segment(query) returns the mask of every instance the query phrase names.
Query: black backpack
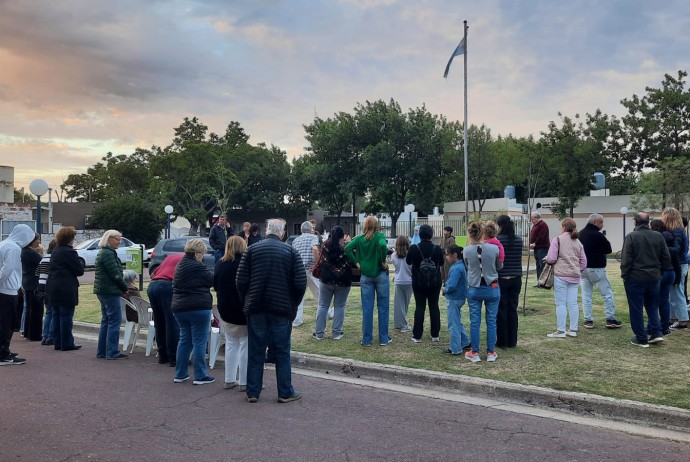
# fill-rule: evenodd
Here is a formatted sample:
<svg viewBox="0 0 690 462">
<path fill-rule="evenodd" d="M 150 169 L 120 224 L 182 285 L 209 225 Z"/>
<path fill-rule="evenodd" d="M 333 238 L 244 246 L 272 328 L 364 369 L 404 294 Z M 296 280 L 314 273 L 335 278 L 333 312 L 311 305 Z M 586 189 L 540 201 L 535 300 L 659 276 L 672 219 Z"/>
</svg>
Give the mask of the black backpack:
<svg viewBox="0 0 690 462">
<path fill-rule="evenodd" d="M 424 257 L 421 249 L 418 245 L 419 250 L 422 255 L 423 259 L 419 267 L 417 274 L 417 287 L 425 289 L 430 289 L 438 287 L 441 285 L 441 275 L 438 267 L 432 259 L 434 249 L 433 247 L 429 257 Z"/>
</svg>

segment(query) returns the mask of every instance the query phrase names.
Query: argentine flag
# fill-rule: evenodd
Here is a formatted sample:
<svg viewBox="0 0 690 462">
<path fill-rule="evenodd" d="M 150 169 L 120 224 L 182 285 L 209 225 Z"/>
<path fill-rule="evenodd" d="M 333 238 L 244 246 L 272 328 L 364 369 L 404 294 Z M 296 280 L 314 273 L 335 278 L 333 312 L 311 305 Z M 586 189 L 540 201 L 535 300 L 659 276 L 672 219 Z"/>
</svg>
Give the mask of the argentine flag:
<svg viewBox="0 0 690 462">
<path fill-rule="evenodd" d="M 463 37 L 459 44 L 454 51 L 449 60 L 445 69 L 444 76 L 442 77 L 447 78 L 450 66 L 455 56 L 463 55 L 466 51 L 465 38 Z"/>
</svg>

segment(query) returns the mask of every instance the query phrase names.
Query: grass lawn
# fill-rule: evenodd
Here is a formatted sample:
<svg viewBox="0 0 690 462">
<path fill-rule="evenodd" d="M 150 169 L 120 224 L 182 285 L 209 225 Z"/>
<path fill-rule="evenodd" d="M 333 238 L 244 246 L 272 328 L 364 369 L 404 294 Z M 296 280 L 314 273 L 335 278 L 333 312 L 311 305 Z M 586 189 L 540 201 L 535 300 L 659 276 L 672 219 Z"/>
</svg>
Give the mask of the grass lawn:
<svg viewBox="0 0 690 462">
<path fill-rule="evenodd" d="M 690 364 L 687 357 L 690 352 L 690 331 L 677 331 L 666 337 L 663 344 L 644 349 L 630 345 L 631 334 L 626 299 L 617 261 L 609 261 L 609 276 L 614 291 L 618 318 L 624 323 L 623 329 L 605 330 L 602 300 L 596 291 L 594 297 L 595 330 L 580 328 L 578 338 L 550 339 L 545 335 L 555 329 L 554 291 L 532 288 L 536 277 L 531 274 L 527 286 L 526 308 L 523 315 L 521 293 L 518 347 L 514 349 L 498 350 L 498 360 L 494 363 L 471 363 L 460 356 L 445 355 L 440 352 L 449 345 L 444 300 L 441 296 L 441 343 L 432 343 L 429 336 L 428 313 L 425 322 L 425 331 L 422 344 L 412 344 L 409 333 L 402 334 L 392 328 L 393 283 L 391 289 L 390 331 L 394 342 L 386 347 L 374 346 L 367 348 L 361 347 L 361 303 L 359 287 L 353 287 L 349 296 L 342 340 L 334 341 L 330 338 L 330 320 L 327 326 L 325 341 L 315 341 L 311 337 L 315 323 L 316 303 L 308 290 L 303 325 L 293 330 L 292 349 L 296 351 L 432 370 L 571 391 L 583 392 L 624 399 L 629 399 L 690 409 Z M 80 287 L 80 304 L 76 309 L 75 320 L 100 323 L 100 307 L 90 284 Z M 469 333 L 469 316 L 466 304 L 462 311 L 463 322 Z M 486 336 L 482 328 L 481 354 L 484 359 Z M 414 299 L 407 317 L 411 323 L 414 310 Z M 376 312 L 373 317 L 375 338 L 377 333 Z"/>
</svg>

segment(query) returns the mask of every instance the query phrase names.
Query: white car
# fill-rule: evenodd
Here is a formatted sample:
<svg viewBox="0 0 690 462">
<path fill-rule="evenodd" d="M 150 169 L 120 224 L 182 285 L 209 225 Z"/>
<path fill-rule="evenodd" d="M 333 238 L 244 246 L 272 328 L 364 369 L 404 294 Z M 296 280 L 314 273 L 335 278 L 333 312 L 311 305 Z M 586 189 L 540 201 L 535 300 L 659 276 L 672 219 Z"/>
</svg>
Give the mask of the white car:
<svg viewBox="0 0 690 462">
<path fill-rule="evenodd" d="M 96 257 L 100 249 L 98 245 L 100 238 L 95 238 L 83 242 L 76 246 L 75 249 L 84 267 L 90 267 L 95 266 Z M 149 256 L 143 244 L 137 244 L 124 237 L 122 237 L 119 247 L 116 251 L 120 260 L 124 265 L 128 260 L 128 249 L 138 249 L 140 248 L 144 250 L 143 260 L 146 261 Z"/>
</svg>

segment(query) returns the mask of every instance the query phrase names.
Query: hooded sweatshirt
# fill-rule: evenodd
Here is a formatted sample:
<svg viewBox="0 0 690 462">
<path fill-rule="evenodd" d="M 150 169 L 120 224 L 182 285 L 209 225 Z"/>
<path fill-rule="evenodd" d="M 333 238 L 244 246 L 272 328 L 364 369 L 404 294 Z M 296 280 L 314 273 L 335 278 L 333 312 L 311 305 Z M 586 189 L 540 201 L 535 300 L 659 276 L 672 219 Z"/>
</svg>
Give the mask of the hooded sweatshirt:
<svg viewBox="0 0 690 462">
<path fill-rule="evenodd" d="M 14 227 L 8 237 L 0 243 L 0 293 L 8 295 L 12 295 L 16 296 L 22 284 L 22 275 L 21 252 L 22 248 L 34 241 L 35 233 L 28 225 L 20 224 Z"/>
</svg>

